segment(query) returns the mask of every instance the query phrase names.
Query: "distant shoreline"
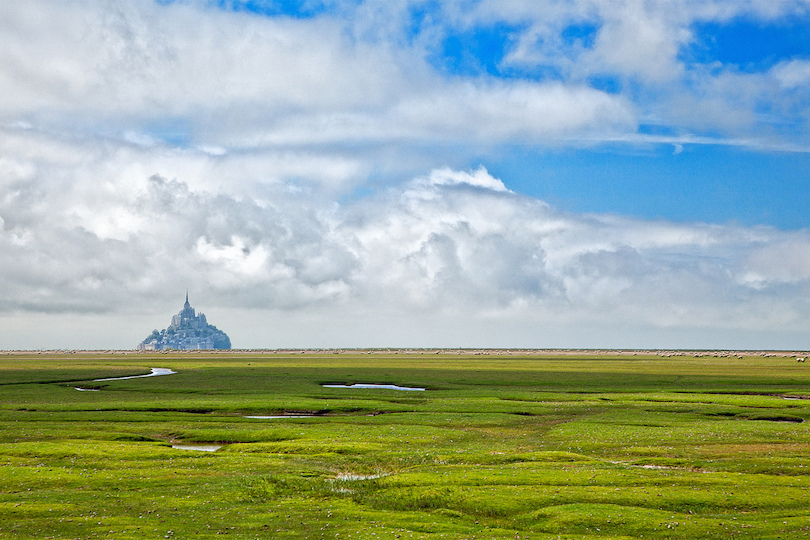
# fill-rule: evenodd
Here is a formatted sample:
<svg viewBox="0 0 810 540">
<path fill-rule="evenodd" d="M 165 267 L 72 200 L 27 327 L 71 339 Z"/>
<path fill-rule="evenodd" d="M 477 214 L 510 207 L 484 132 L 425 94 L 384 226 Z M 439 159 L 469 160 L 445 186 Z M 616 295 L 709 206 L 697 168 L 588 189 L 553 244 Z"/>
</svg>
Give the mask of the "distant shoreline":
<svg viewBox="0 0 810 540">
<path fill-rule="evenodd" d="M 372 354 L 383 355 L 389 354 L 432 355 L 528 356 L 583 355 L 608 356 L 717 357 L 739 356 L 780 357 L 810 356 L 810 350 L 726 349 L 630 349 L 578 348 L 572 349 L 540 348 L 536 349 L 526 348 L 310 348 L 282 348 L 278 349 L 260 348 L 258 349 L 220 349 L 141 351 L 134 349 L 38 349 L 0 350 L 0 355 L 37 354 L 80 354 L 101 355 L 105 354 L 120 355 L 154 356 L 167 355 L 229 355 L 252 354 L 275 355 Z"/>
</svg>

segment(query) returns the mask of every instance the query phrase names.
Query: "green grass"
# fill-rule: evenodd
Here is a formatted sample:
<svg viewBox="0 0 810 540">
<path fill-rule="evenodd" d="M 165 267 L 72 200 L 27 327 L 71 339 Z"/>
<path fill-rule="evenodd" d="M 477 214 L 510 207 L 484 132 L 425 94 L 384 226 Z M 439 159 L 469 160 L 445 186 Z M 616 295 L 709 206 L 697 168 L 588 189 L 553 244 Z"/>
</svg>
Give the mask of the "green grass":
<svg viewBox="0 0 810 540">
<path fill-rule="evenodd" d="M 810 535 L 810 369 L 788 357 L 571 353 L 475 354 L 471 352 L 257 353 L 234 351 L 217 353 L 4 353 L 0 362 L 0 538 L 328 538 L 332 539 L 483 538 L 801 538 Z M 323 388 L 320 384 L 366 382 L 427 387 L 425 392 Z M 148 373 L 150 367 L 172 367 L 177 375 L 119 381 L 91 382 L 95 378 Z M 221 444 L 214 453 L 172 449 L 172 442 Z M 309 414 L 313 417 L 258 421 L 244 415 Z M 76 386 L 99 391 L 78 392 Z"/>
</svg>

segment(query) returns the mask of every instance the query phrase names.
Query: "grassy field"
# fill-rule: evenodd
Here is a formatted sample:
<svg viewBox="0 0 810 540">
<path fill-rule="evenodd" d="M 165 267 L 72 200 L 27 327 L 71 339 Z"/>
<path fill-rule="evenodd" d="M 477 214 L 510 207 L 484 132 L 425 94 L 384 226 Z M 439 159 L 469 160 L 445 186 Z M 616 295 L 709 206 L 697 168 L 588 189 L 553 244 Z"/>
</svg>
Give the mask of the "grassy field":
<svg viewBox="0 0 810 540">
<path fill-rule="evenodd" d="M 704 538 L 803 538 L 810 533 L 810 366 L 787 355 L 524 352 L 451 351 L 257 352 L 232 351 L 216 353 L 0 353 L 0 538 L 327 538 L 331 539 Z M 325 384 L 383 383 L 426 388 L 425 392 L 321 387 Z M 149 373 L 151 367 L 172 368 L 176 375 L 93 383 L 96 378 Z M 222 445 L 216 452 L 174 449 L 172 443 Z M 272 420 L 245 417 L 296 414 L 309 415 Z"/>
</svg>

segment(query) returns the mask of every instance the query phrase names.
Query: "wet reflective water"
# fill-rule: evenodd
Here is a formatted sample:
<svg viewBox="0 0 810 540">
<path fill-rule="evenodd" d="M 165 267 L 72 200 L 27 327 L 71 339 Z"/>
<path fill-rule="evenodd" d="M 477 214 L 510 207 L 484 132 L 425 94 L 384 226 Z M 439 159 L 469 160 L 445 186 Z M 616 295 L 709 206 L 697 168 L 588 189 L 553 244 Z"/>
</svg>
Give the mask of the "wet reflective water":
<svg viewBox="0 0 810 540">
<path fill-rule="evenodd" d="M 166 368 L 151 368 L 151 373 L 142 375 L 129 376 L 94 379 L 93 382 L 111 381 L 118 380 L 125 380 L 130 379 L 151 377 L 164 375 L 177 374 L 173 370 Z"/>
<path fill-rule="evenodd" d="M 346 385 L 323 384 L 322 387 L 329 388 L 367 389 L 382 389 L 404 391 L 425 391 L 425 388 L 413 387 L 404 387 L 396 385 L 382 384 L 374 384 L 356 383 L 358 384 Z"/>
<path fill-rule="evenodd" d="M 315 415 L 248 415 L 243 418 L 256 419 L 283 419 L 306 418 L 313 418 Z"/>
</svg>

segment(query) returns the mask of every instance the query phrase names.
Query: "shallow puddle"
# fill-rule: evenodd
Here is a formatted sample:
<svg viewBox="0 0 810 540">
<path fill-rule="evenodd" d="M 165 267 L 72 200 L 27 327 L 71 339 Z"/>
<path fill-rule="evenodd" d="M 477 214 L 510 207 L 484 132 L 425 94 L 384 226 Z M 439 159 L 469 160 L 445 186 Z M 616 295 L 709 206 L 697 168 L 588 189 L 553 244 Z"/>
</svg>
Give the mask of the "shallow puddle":
<svg viewBox="0 0 810 540">
<path fill-rule="evenodd" d="M 256 419 L 263 419 L 261 420 L 270 419 L 284 419 L 307 418 L 311 418 L 316 417 L 313 415 L 248 415 L 243 418 Z"/>
<path fill-rule="evenodd" d="M 195 451 L 214 452 L 218 450 L 223 447 L 223 445 L 207 444 L 172 444 L 172 448 L 175 449 Z"/>
<path fill-rule="evenodd" d="M 345 385 L 327 384 L 323 384 L 322 387 L 329 388 L 363 389 L 381 389 L 403 391 L 425 391 L 425 388 L 413 387 L 404 387 L 396 385 L 382 384 L 371 384 L 357 383 L 359 384 Z"/>
</svg>

